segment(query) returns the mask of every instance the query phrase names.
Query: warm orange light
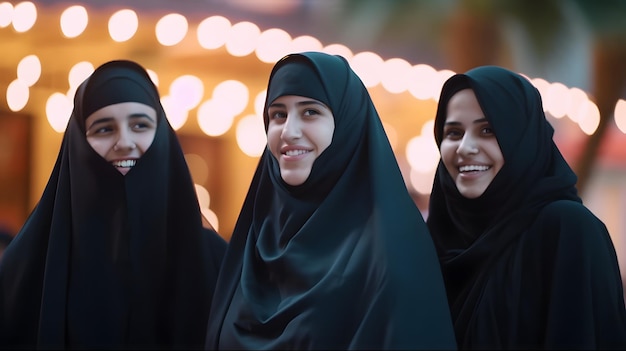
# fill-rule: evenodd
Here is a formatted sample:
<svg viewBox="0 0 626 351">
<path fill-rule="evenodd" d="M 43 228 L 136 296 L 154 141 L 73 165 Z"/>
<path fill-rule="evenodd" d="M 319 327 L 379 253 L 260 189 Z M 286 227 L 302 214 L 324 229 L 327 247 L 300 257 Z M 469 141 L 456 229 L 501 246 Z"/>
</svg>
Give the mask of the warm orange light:
<svg viewBox="0 0 626 351">
<path fill-rule="evenodd" d="M 201 129 L 206 135 L 215 137 L 220 136 L 227 132 L 229 130 L 233 123 L 234 116 L 227 111 L 224 111 L 224 106 L 212 100 L 207 100 L 200 105 L 198 109 L 198 123 Z"/>
<path fill-rule="evenodd" d="M 73 103 L 66 95 L 57 92 L 52 94 L 48 99 L 46 103 L 46 115 L 49 123 L 54 130 L 58 133 L 63 133 L 65 130 L 73 108 Z"/>
<path fill-rule="evenodd" d="M 588 135 L 592 135 L 596 131 L 599 124 L 600 119 L 600 115 L 599 110 L 595 103 L 587 99 L 584 104 L 583 110 L 584 112 L 581 116 L 581 118 L 578 122 L 579 126 L 584 133 Z"/>
<path fill-rule="evenodd" d="M 88 22 L 88 14 L 86 9 L 82 6 L 78 5 L 74 5 L 69 7 L 65 10 L 63 12 L 60 19 L 60 24 L 63 35 L 69 38 L 73 38 L 78 36 L 83 33 L 87 26 Z"/>
<path fill-rule="evenodd" d="M 361 52 L 354 55 L 350 61 L 350 65 L 355 72 L 361 79 L 366 87 L 373 87 L 380 83 L 381 77 L 381 72 L 383 64 L 383 60 L 378 54 L 371 52 Z"/>
<path fill-rule="evenodd" d="M 174 46 L 184 39 L 188 30 L 188 24 L 187 20 L 182 14 L 172 13 L 162 17 L 157 23 L 155 31 L 157 39 L 163 46 Z"/>
<path fill-rule="evenodd" d="M 615 121 L 618 127 L 622 132 L 626 134 L 626 100 L 622 99 L 620 99 L 616 104 L 614 116 Z"/>
<path fill-rule="evenodd" d="M 259 157 L 264 151 L 267 141 L 262 117 L 255 115 L 247 115 L 238 122 L 236 129 L 236 137 L 239 148 L 247 155 L 251 157 Z"/>
<path fill-rule="evenodd" d="M 284 56 L 289 53 L 287 49 L 292 41 L 291 36 L 285 31 L 281 29 L 273 28 L 261 33 L 257 41 L 256 56 L 261 62 L 268 63 L 274 63 Z"/>
<path fill-rule="evenodd" d="M 328 45 L 321 50 L 324 52 L 333 55 L 338 55 L 343 57 L 347 60 L 349 61 L 352 59 L 353 55 L 352 51 L 346 46 L 342 44 L 340 44 L 334 43 L 336 44 L 332 44 Z"/>
<path fill-rule="evenodd" d="M 257 48 L 257 41 L 260 35 L 260 29 L 256 24 L 244 21 L 245 22 L 240 22 L 232 26 L 228 34 L 227 40 L 225 44 L 228 52 L 232 55 L 238 57 L 242 57 L 251 54 Z"/>
<path fill-rule="evenodd" d="M 111 16 L 108 23 L 108 28 L 109 34 L 114 41 L 119 42 L 124 42 L 132 38 L 136 33 L 138 29 L 138 19 L 137 15 L 133 10 L 129 9 L 124 9 L 118 11 Z"/>
<path fill-rule="evenodd" d="M 36 7 L 32 2 L 28 1 L 24 1 L 19 3 L 14 7 L 13 12 L 13 17 L 12 21 L 14 29 L 18 32 L 25 32 L 32 28 L 36 21 L 37 17 L 37 11 Z"/>
<path fill-rule="evenodd" d="M 433 99 L 438 96 L 439 90 L 437 86 L 438 82 L 438 78 L 437 71 L 432 66 L 424 64 L 418 64 L 413 66 L 408 75 L 409 81 L 408 91 L 417 99 L 426 100 Z"/>
<path fill-rule="evenodd" d="M 17 70 L 17 78 L 29 87 L 33 86 L 39 79 L 41 74 L 41 64 L 39 58 L 35 55 L 28 55 L 21 60 L 18 65 Z"/>
<path fill-rule="evenodd" d="M 399 58 L 393 58 L 384 62 L 382 69 L 383 69 L 381 80 L 382 85 L 388 92 L 396 94 L 401 93 L 407 90 L 410 84 L 409 79 L 412 66 L 406 60 Z"/>
<path fill-rule="evenodd" d="M 0 3 L 0 28 L 4 28 L 8 26 L 12 23 L 13 18 L 14 8 L 12 4 L 8 2 L 4 2 Z"/>
<path fill-rule="evenodd" d="M 19 111 L 23 109 L 27 103 L 29 99 L 29 87 L 24 83 L 18 79 L 16 79 L 10 83 L 7 88 L 6 95 L 7 103 L 9 107 L 12 111 Z"/>
<path fill-rule="evenodd" d="M 203 20 L 197 27 L 197 38 L 200 45 L 206 49 L 216 49 L 224 45 L 231 27 L 230 21 L 224 17 L 220 16 L 212 16 Z"/>
</svg>

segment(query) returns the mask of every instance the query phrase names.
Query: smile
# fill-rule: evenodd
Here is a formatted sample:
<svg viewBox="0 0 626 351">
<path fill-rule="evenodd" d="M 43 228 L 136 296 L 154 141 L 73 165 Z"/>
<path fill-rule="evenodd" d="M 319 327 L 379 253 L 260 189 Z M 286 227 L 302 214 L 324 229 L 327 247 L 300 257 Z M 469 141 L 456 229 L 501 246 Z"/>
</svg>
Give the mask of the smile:
<svg viewBox="0 0 626 351">
<path fill-rule="evenodd" d="M 112 163 L 115 167 L 122 168 L 130 168 L 136 165 L 136 160 L 132 159 L 128 159 L 130 160 L 125 160 L 113 161 Z"/>
<path fill-rule="evenodd" d="M 465 165 L 467 166 L 463 166 L 459 167 L 459 172 L 466 172 L 481 171 L 485 171 L 491 168 L 491 166 L 477 165 Z"/>
<path fill-rule="evenodd" d="M 301 149 L 299 150 L 289 150 L 285 152 L 284 151 L 284 155 L 289 156 L 296 156 L 304 154 L 310 152 L 310 150 L 305 150 Z"/>
</svg>

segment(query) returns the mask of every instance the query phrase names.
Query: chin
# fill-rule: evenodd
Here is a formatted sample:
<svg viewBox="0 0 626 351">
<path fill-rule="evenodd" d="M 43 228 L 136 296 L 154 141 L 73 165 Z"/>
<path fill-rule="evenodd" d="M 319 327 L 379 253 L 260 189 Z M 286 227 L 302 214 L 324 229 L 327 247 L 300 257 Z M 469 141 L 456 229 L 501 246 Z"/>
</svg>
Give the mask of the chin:
<svg viewBox="0 0 626 351">
<path fill-rule="evenodd" d="M 282 178 L 285 183 L 291 186 L 297 186 L 301 185 L 307 180 L 309 173 L 303 174 L 305 172 L 297 172 L 289 171 L 287 172 L 282 172 L 281 175 Z"/>
<path fill-rule="evenodd" d="M 475 199 L 479 197 L 484 193 L 485 189 L 464 189 L 460 188 L 459 191 L 462 196 L 468 199 Z"/>
</svg>

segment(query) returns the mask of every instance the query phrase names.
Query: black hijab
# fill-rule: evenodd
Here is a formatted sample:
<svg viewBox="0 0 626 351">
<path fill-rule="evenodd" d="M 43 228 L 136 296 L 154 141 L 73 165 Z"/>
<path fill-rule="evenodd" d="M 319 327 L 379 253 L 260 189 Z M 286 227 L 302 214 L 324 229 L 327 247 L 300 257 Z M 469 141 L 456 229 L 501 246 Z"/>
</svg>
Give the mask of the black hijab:
<svg viewBox="0 0 626 351">
<path fill-rule="evenodd" d="M 270 76 L 264 115 L 266 128 L 268 123 L 267 106 L 281 95 L 297 95 L 315 98 L 327 104 L 334 116 L 335 127 L 332 143 L 314 162 L 310 176 L 301 186 L 289 186 L 281 178 L 277 161 L 266 148 L 255 173 L 232 237 L 219 280 L 208 330 L 207 348 L 262 349 L 324 349 L 455 348 L 454 338 L 435 250 L 420 213 L 409 195 L 378 115 L 366 89 L 344 58 L 321 53 L 308 52 L 286 56 L 276 64 Z"/>
<path fill-rule="evenodd" d="M 470 87 L 475 93 L 478 101 L 495 134 L 504 158 L 504 165 L 483 194 L 475 199 L 464 198 L 458 191 L 453 180 L 440 160 L 430 199 L 429 216 L 427 222 L 439 254 L 459 346 L 468 347 L 465 338 L 469 330 L 480 326 L 471 327 L 478 302 L 485 293 L 484 288 L 498 261 L 505 256 L 511 247 L 521 240 L 531 240 L 527 233 L 544 207 L 561 199 L 581 205 L 575 186 L 577 178 L 553 142 L 553 129 L 545 117 L 539 92 L 525 77 L 500 67 L 484 66 L 451 77 L 443 86 L 436 116 L 434 133 L 437 144 L 441 143 L 448 102 L 455 93 Z M 575 229 L 581 232 L 597 234 L 610 256 L 612 248 L 605 227 L 594 216 L 588 227 Z M 554 257 L 556 246 L 547 245 L 542 248 L 536 247 L 529 260 L 542 262 L 541 255 L 544 250 Z M 528 314 L 545 309 L 551 302 L 547 299 L 536 305 L 526 298 Z M 504 294 L 524 294 L 524 289 L 519 291 L 511 287 L 502 287 Z M 501 268 L 508 275 L 520 274 L 521 267 Z M 489 342 L 496 346 L 500 341 L 493 334 Z M 536 325 L 541 327 L 545 321 L 536 320 Z M 560 237 L 566 238 L 569 234 L 566 229 Z M 509 315 L 510 321 L 520 316 Z M 552 237 L 559 238 L 559 233 L 555 232 Z"/>
<path fill-rule="evenodd" d="M 161 106 L 158 92 L 144 68 L 131 61 L 112 61 L 99 66 L 77 90 L 74 105 L 54 168 L 40 201 L 6 252 L 0 268 L 0 347 L 83 348 L 202 348 L 211 299 L 225 244 L 216 233 L 203 231 L 200 211 L 194 187 L 182 150 Z M 131 101 L 151 105 L 157 112 L 157 128 L 153 143 L 125 176 L 94 151 L 86 140 L 84 122 L 89 113 L 110 104 Z"/>
</svg>

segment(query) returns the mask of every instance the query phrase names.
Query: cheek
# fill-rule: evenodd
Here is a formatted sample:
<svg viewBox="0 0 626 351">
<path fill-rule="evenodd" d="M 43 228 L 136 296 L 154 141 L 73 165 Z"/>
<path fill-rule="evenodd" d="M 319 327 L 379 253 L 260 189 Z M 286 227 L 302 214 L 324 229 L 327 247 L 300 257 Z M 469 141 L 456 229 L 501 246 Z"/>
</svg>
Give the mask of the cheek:
<svg viewBox="0 0 626 351">
<path fill-rule="evenodd" d="M 440 146 L 440 150 L 439 148 L 441 159 L 448 170 L 456 156 L 456 145 L 443 141 Z"/>
<path fill-rule="evenodd" d="M 144 152 L 148 149 L 154 140 L 156 132 L 156 129 L 155 131 L 147 133 L 142 133 L 137 135 L 135 143 L 136 143 L 140 150 Z"/>
<path fill-rule="evenodd" d="M 334 131 L 334 125 L 329 125 L 316 130 L 316 143 L 320 154 L 327 148 L 331 145 L 333 137 Z"/>
<path fill-rule="evenodd" d="M 99 138 L 97 139 L 87 138 L 88 143 L 89 143 L 96 153 L 98 153 L 100 156 L 105 157 L 107 153 L 112 147 L 112 139 L 106 138 L 107 139 Z"/>
<path fill-rule="evenodd" d="M 269 127 L 268 125 L 267 136 L 267 144 L 272 154 L 274 154 L 276 157 L 280 146 L 281 141 L 281 137 L 280 139 L 282 128 L 275 126 L 270 125 Z"/>
<path fill-rule="evenodd" d="M 494 164 L 495 167 L 498 172 L 501 169 L 504 164 L 504 158 L 498 144 L 496 143 L 492 143 L 494 144 L 489 144 L 485 149 L 489 157 Z"/>
</svg>

